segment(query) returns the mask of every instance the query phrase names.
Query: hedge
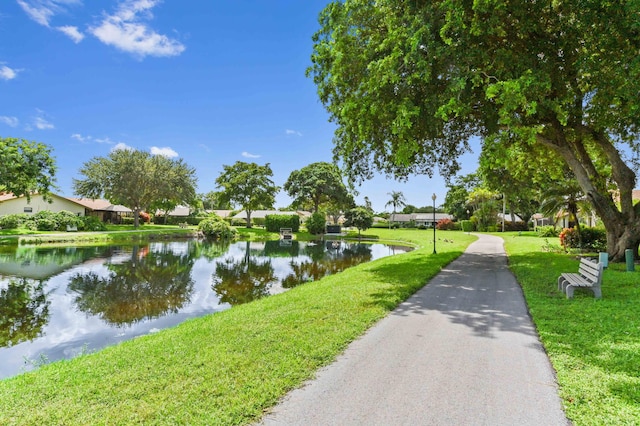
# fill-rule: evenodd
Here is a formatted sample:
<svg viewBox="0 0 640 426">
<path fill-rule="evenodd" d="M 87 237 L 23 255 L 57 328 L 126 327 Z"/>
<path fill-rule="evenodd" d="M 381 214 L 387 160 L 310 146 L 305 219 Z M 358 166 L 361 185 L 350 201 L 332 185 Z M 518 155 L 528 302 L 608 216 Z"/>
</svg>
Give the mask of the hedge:
<svg viewBox="0 0 640 426">
<path fill-rule="evenodd" d="M 267 215 L 265 218 L 265 227 L 268 232 L 279 232 L 281 228 L 291 228 L 293 232 L 298 232 L 300 227 L 300 221 L 299 216 L 295 215 L 280 215 L 274 214 L 272 215 Z"/>
</svg>

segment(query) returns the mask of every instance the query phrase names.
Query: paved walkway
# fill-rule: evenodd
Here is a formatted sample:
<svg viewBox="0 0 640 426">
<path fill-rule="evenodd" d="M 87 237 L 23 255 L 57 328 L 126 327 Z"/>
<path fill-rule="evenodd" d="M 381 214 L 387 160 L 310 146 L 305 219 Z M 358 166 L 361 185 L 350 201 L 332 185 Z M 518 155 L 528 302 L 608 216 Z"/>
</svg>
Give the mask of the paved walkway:
<svg viewBox="0 0 640 426">
<path fill-rule="evenodd" d="M 508 268 L 501 238 L 481 235 L 461 257 L 450 264 L 427 285 L 356 341 L 331 365 L 319 371 L 316 379 L 289 394 L 260 424 L 266 425 L 523 425 L 548 426 L 569 424 L 562 410 L 554 373 L 529 316 L 520 287 Z"/>
</svg>

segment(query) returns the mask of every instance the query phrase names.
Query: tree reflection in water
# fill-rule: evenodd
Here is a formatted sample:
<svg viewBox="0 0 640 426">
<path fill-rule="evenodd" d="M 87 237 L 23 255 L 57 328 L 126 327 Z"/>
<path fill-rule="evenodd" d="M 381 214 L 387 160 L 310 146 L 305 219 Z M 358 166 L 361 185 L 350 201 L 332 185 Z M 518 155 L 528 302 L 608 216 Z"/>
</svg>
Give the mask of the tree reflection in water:
<svg viewBox="0 0 640 426">
<path fill-rule="evenodd" d="M 119 326 L 131 324 L 146 319 L 156 318 L 170 312 L 175 313 L 185 304 L 189 302 L 194 284 L 191 275 L 194 258 L 188 253 L 174 253 L 170 246 L 162 245 L 160 251 L 150 251 L 148 246 L 134 246 L 130 260 L 122 263 L 106 265 L 110 271 L 107 277 L 102 277 L 93 272 L 83 274 L 79 273 L 73 276 L 68 286 L 68 290 L 77 294 L 75 302 L 79 309 L 87 314 L 98 316 L 107 323 Z"/>
<path fill-rule="evenodd" d="M 245 255 L 240 259 L 227 258 L 216 262 L 216 269 L 212 276 L 212 288 L 219 297 L 221 303 L 227 303 L 234 305 L 245 303 L 268 295 L 270 285 L 277 280 L 270 258 L 264 258 L 260 259 L 256 256 L 251 255 L 250 241 L 246 241 Z"/>
<path fill-rule="evenodd" d="M 50 302 L 44 290 L 45 281 L 25 278 L 10 279 L 7 289 L 0 289 L 0 347 L 10 347 L 19 343 L 35 339 L 42 334 L 42 330 L 49 320 L 49 308 Z"/>
<path fill-rule="evenodd" d="M 370 246 L 365 244 L 353 243 L 348 243 L 337 241 L 328 241 L 313 245 L 307 245 L 305 252 L 312 260 L 304 260 L 300 262 L 293 260 L 289 263 L 293 272 L 282 280 L 282 286 L 285 288 L 291 288 L 303 283 L 317 280 L 325 276 L 340 272 L 352 266 L 371 260 L 372 254 Z"/>
</svg>

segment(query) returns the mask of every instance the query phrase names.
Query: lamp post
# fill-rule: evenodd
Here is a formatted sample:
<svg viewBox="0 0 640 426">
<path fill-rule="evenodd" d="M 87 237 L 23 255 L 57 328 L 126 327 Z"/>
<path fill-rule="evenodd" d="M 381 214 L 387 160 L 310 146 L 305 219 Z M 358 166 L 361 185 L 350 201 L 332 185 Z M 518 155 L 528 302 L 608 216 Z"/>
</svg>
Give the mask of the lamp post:
<svg viewBox="0 0 640 426">
<path fill-rule="evenodd" d="M 470 213 L 469 209 L 466 210 L 467 216 L 467 220 L 471 221 L 470 220 Z M 467 225 L 467 234 L 470 234 L 470 226 L 468 222 Z"/>
<path fill-rule="evenodd" d="M 436 254 L 436 230 L 435 211 L 435 207 L 436 195 L 434 192 L 431 198 L 432 198 L 433 202 L 433 254 Z"/>
</svg>

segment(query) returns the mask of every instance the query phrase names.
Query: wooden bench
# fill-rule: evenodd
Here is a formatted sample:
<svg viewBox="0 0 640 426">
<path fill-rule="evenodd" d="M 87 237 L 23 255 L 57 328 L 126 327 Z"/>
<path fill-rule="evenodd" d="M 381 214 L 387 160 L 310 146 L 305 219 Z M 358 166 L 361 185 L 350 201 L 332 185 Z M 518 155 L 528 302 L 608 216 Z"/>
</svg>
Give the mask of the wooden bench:
<svg viewBox="0 0 640 426">
<path fill-rule="evenodd" d="M 179 223 L 179 227 L 182 228 L 186 228 L 188 227 L 188 223 L 184 222 L 183 223 Z"/>
<path fill-rule="evenodd" d="M 580 261 L 579 269 L 578 273 L 562 273 L 558 280 L 558 289 L 564 293 L 566 293 L 567 298 L 572 298 L 575 288 L 579 287 L 591 289 L 597 299 L 602 298 L 601 290 L 601 286 L 603 271 L 603 263 L 597 263 L 591 260 L 583 258 Z"/>
<path fill-rule="evenodd" d="M 67 232 L 77 232 L 78 230 L 76 225 L 67 225 L 66 228 Z"/>
</svg>

